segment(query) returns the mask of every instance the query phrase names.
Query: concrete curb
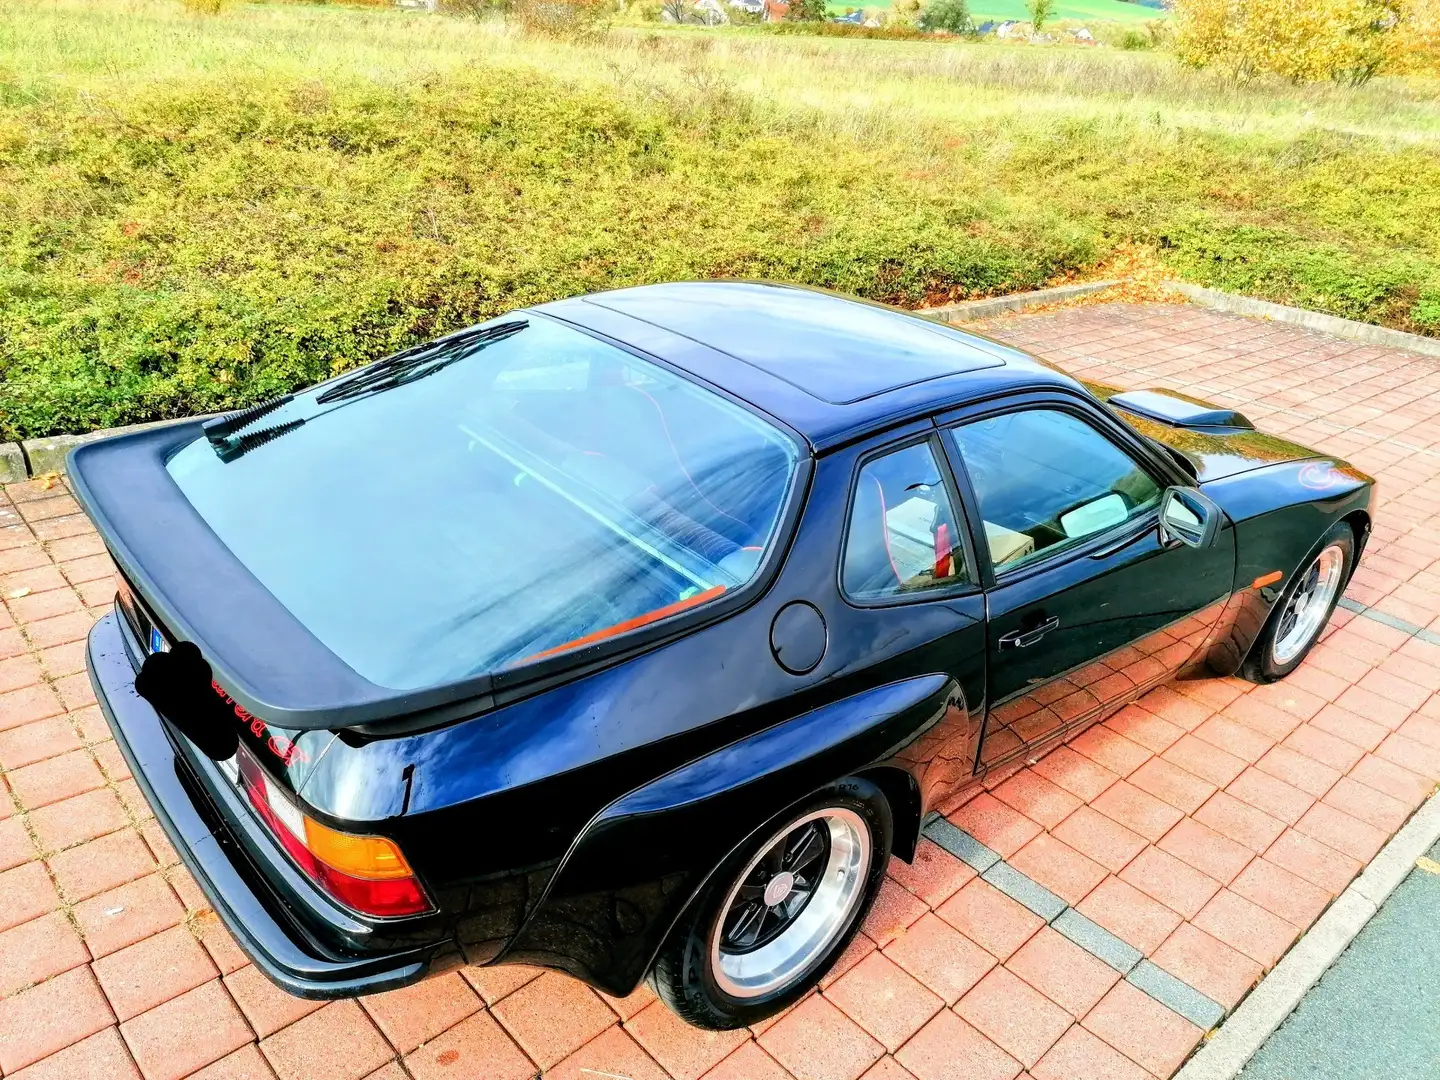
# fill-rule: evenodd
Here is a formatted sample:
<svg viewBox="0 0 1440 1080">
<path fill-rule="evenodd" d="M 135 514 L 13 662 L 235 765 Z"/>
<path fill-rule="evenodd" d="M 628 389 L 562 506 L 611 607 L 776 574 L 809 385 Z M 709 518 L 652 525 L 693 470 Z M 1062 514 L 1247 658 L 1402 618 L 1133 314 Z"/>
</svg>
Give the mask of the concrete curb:
<svg viewBox="0 0 1440 1080">
<path fill-rule="evenodd" d="M 216 414 L 206 414 L 199 417 L 185 417 L 100 430 L 77 435 L 61 435 L 25 440 L 19 444 L 12 443 L 0 444 L 0 483 L 8 483 L 53 473 L 64 473 L 65 459 L 70 449 L 79 445 L 121 435 L 207 418 Z M 20 471 L 13 478 L 7 474 L 7 467 L 11 467 L 13 449 L 13 460 L 19 463 Z"/>
<path fill-rule="evenodd" d="M 1029 307 L 1073 299 L 1124 283 L 1121 279 L 1067 285 L 917 310 L 916 314 L 946 322 L 966 322 L 985 318 L 998 314 L 1022 310 Z"/>
<path fill-rule="evenodd" d="M 1404 332 L 1299 308 L 1272 303 L 1180 282 L 1166 283 L 1195 304 L 1218 310 L 1296 325 L 1352 341 L 1405 350 L 1440 358 L 1440 339 Z"/>
<path fill-rule="evenodd" d="M 1281 960 L 1172 1080 L 1233 1080 L 1264 1043 L 1299 1004 L 1305 994 L 1346 949 L 1425 852 L 1440 838 L 1440 796 L 1432 795 L 1416 813 Z"/>
</svg>

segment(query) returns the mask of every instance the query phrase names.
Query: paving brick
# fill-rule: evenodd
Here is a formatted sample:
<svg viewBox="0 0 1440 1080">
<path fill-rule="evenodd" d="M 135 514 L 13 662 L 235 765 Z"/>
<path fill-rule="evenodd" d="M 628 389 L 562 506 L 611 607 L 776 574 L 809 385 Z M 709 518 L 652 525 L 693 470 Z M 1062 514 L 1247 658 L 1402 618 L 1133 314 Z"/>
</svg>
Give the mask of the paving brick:
<svg viewBox="0 0 1440 1080">
<path fill-rule="evenodd" d="M 40 720 L 63 713 L 64 709 L 57 695 L 47 684 L 37 683 L 0 693 L 0 731 L 7 731 Z M 4 646 L 7 634 L 19 643 L 19 634 L 15 631 L 2 631 L 0 635 L 0 647 Z M 0 654 L 12 656 L 19 655 L 17 651 Z"/>
<path fill-rule="evenodd" d="M 0 822 L 0 872 L 28 863 L 36 858 L 38 854 L 22 819 L 18 817 L 12 817 Z"/>
<path fill-rule="evenodd" d="M 392 1058 L 393 1052 L 374 1025 L 354 1000 L 331 1001 L 317 1011 L 261 1041 L 261 1051 L 280 1080 L 360 1080 Z"/>
<path fill-rule="evenodd" d="M 26 654 L 11 656 L 0 660 L 0 693 L 6 692 L 36 685 L 42 681 L 42 669 L 40 664 L 33 656 Z"/>
<path fill-rule="evenodd" d="M 856 934 L 827 972 L 822 976 L 819 985 L 822 990 L 842 976 L 867 956 L 879 947 L 862 932 Z M 900 935 L 895 940 L 902 940 L 907 935 Z"/>
<path fill-rule="evenodd" d="M 1126 981 L 1117 983 L 1083 1021 L 1084 1028 L 1155 1076 L 1168 1077 L 1176 1070 L 1200 1040 L 1203 1031 Z"/>
<path fill-rule="evenodd" d="M 935 913 L 954 928 L 1001 960 L 1005 960 L 1044 924 L 1043 920 L 986 882 L 977 879 L 968 884 Z"/>
<path fill-rule="evenodd" d="M 1153 841 L 1157 840 L 1184 816 L 1181 811 L 1132 785 L 1126 781 L 1119 780 L 1091 802 L 1092 808 L 1131 830 Z"/>
<path fill-rule="evenodd" d="M 945 1005 L 943 1001 L 886 956 L 875 953 L 867 957 L 825 991 L 825 996 L 893 1054 L 937 1012 Z M 655 1051 L 636 1029 L 635 1035 L 672 1074 L 679 1075 L 669 1061 Z"/>
<path fill-rule="evenodd" d="M 1099 886 L 1076 907 L 1079 912 L 1143 953 L 1153 952 L 1182 921 L 1181 916 L 1168 907 L 1118 878 L 1110 877 Z"/>
<path fill-rule="evenodd" d="M 1380 829 L 1346 813 L 1325 802 L 1321 802 L 1312 807 L 1293 828 L 1297 831 L 1364 863 L 1368 862 L 1381 848 L 1389 836 L 1389 830 Z"/>
<path fill-rule="evenodd" d="M 948 816 L 951 822 L 1007 859 L 1042 831 L 1040 826 L 988 793 L 982 793 Z"/>
<path fill-rule="evenodd" d="M 0 1001 L 0 1069 L 8 1076 L 111 1025 L 114 1018 L 89 969 L 82 965 Z"/>
<path fill-rule="evenodd" d="M 1228 794 L 1286 824 L 1293 825 L 1314 802 L 1314 797 L 1301 790 L 1267 773 L 1252 767 L 1244 772 L 1225 789 Z"/>
<path fill-rule="evenodd" d="M 1194 730 L 1194 737 L 1252 764 L 1267 752 L 1278 740 L 1235 720 L 1231 719 L 1223 713 L 1209 719 Z"/>
<path fill-rule="evenodd" d="M 1081 806 L 1054 830 L 1054 836 L 1079 852 L 1113 872 L 1121 869 L 1146 846 L 1146 839 L 1088 806 Z"/>
<path fill-rule="evenodd" d="M 1126 777 L 1152 756 L 1151 751 L 1101 724 L 1090 728 L 1070 741 L 1069 745 L 1075 750 L 1118 776 Z"/>
<path fill-rule="evenodd" d="M 90 951 L 97 959 L 180 923 L 184 917 L 184 909 L 169 886 L 159 874 L 153 874 L 98 895 L 75 906 L 74 915 Z"/>
<path fill-rule="evenodd" d="M 63 914 L 55 911 L 0 933 L 0 1000 L 23 989 L 86 963 L 90 954 Z"/>
<path fill-rule="evenodd" d="M 989 1039 L 951 1012 L 942 1011 L 901 1050 L 896 1059 L 917 1080 L 1011 1080 L 1021 1072 L 1021 1065 Z"/>
<path fill-rule="evenodd" d="M 706 1074 L 702 1080 L 792 1080 L 791 1075 L 753 1041 L 747 1041 Z M 906 1080 L 910 1076 L 890 1058 L 883 1058 L 864 1074 L 861 1080 L 886 1080 L 887 1065 L 898 1071 L 889 1075 L 889 1080 Z M 590 1080 L 585 1077 L 580 1080 Z"/>
<path fill-rule="evenodd" d="M 625 1024 L 625 1030 L 674 1080 L 697 1080 L 750 1038 L 745 1030 L 711 1031 L 689 1025 L 661 1002 L 657 1000 Z M 883 1014 L 883 1005 L 866 1000 L 859 1003 L 876 1014 Z M 860 1018 L 851 1013 L 851 1019 Z"/>
<path fill-rule="evenodd" d="M 1043 757 L 1033 766 L 1034 771 L 1088 803 L 1120 778 L 1115 774 L 1068 747 L 1058 746 Z"/>
<path fill-rule="evenodd" d="M 1261 857 L 1252 861 L 1230 886 L 1232 891 L 1303 930 L 1309 927 L 1321 913 L 1332 898 L 1329 892 Z"/>
<path fill-rule="evenodd" d="M 1283 740 L 1299 723 L 1310 719 L 1321 711 L 1330 699 L 1310 693 L 1287 680 L 1283 682 L 1252 687 L 1250 692 L 1237 699 L 1223 710 L 1222 715 L 1247 726 L 1276 742 Z M 1343 692 L 1345 684 L 1341 682 L 1337 692 Z"/>
<path fill-rule="evenodd" d="M 360 999 L 360 1003 L 392 1045 L 404 1055 L 482 1008 L 484 1004 L 457 971 L 428 978 L 410 986 Z"/>
<path fill-rule="evenodd" d="M 1077 1019 L 1085 1015 L 1120 977 L 1120 973 L 1050 928 L 1045 926 L 1007 962 L 1007 968 L 1059 1005 Z"/>
<path fill-rule="evenodd" d="M 1255 855 L 1250 849 L 1225 837 L 1191 817 L 1181 821 L 1157 843 L 1157 847 L 1221 883 L 1229 883 Z"/>
<path fill-rule="evenodd" d="M 1107 869 L 1048 833 L 1043 833 L 1030 842 L 1010 859 L 1010 865 L 1071 904 L 1076 903 L 1105 878 Z"/>
<path fill-rule="evenodd" d="M 811 995 L 757 1038 L 761 1047 L 799 1080 L 855 1080 L 883 1055 L 883 1047 L 837 1007 L 818 995 Z"/>
<path fill-rule="evenodd" d="M 114 793 L 105 787 L 56 803 L 50 804 L 30 814 L 29 823 L 45 851 L 58 851 L 117 831 L 128 825 L 128 818 Z"/>
<path fill-rule="evenodd" d="M 1347 776 L 1341 778 L 1321 801 L 1382 831 L 1387 836 L 1399 829 L 1409 817 L 1411 809 L 1406 803 L 1367 786 Z"/>
<path fill-rule="evenodd" d="M 140 1080 L 140 1075 L 116 1028 L 109 1026 L 84 1039 L 65 1048 L 12 1075 L 13 1080 Z"/>
<path fill-rule="evenodd" d="M 1034 1080 L 1148 1080 L 1145 1071 L 1093 1034 L 1078 1025 L 1069 1030 L 1038 1065 L 1031 1070 Z"/>
<path fill-rule="evenodd" d="M 1377 755 L 1411 770 L 1415 771 L 1432 780 L 1440 779 L 1440 751 L 1410 738 L 1397 733 L 1388 736 L 1377 750 Z"/>
<path fill-rule="evenodd" d="M 163 932 L 96 961 L 93 970 L 117 1018 L 124 1021 L 216 978 L 219 974 L 205 951 L 189 930 L 181 926 Z"/>
<path fill-rule="evenodd" d="M 1245 770 L 1246 760 L 1189 733 L 1161 755 L 1165 760 L 1218 787 L 1223 787 Z"/>
<path fill-rule="evenodd" d="M 7 781 L 23 807 L 33 810 L 103 786 L 104 781 L 93 757 L 86 751 L 81 749 L 29 765 L 7 773 Z"/>
<path fill-rule="evenodd" d="M 1175 807 L 1184 813 L 1192 813 L 1216 790 L 1215 786 L 1159 756 L 1147 762 L 1128 778 L 1130 783 L 1141 790 Z"/>
<path fill-rule="evenodd" d="M 1164 851 L 1151 847 L 1135 858 L 1119 875 L 1122 880 L 1188 918 L 1193 917 L 1220 887 L 1220 882 L 1206 875 Z"/>
<path fill-rule="evenodd" d="M 1230 890 L 1221 890 L 1195 918 L 1194 925 L 1254 960 L 1267 970 L 1275 964 L 1299 935 L 1295 925 L 1261 906 Z"/>
<path fill-rule="evenodd" d="M 283 991 L 255 967 L 248 963 L 223 977 L 226 987 L 259 1038 L 263 1039 L 305 1016 L 323 1007 L 323 1001 L 298 998 Z"/>
<path fill-rule="evenodd" d="M 860 1080 L 915 1080 L 914 1075 L 907 1070 L 893 1058 L 887 1056 L 876 1062 L 863 1076 Z M 750 1080 L 749 1075 L 736 1073 L 729 1080 L 733 1080 Z"/>
<path fill-rule="evenodd" d="M 1155 754 L 1161 753 L 1181 737 L 1187 730 L 1135 704 L 1127 706 L 1104 722 L 1105 726 Z"/>
<path fill-rule="evenodd" d="M 51 871 L 68 902 L 75 903 L 151 873 L 157 868 L 148 847 L 135 830 L 125 829 L 53 855 L 48 861 Z"/>
<path fill-rule="evenodd" d="M 1329 705 L 1310 721 L 1310 726 L 1368 751 L 1374 751 L 1390 731 L 1384 726 L 1365 719 L 1335 705 Z"/>
<path fill-rule="evenodd" d="M 250 1030 L 218 980 L 203 984 L 121 1024 L 121 1033 L 146 1080 L 177 1080 L 226 1056 L 253 1039 Z"/>
<path fill-rule="evenodd" d="M 595 1080 L 613 1075 L 623 1076 L 628 1080 L 668 1080 L 667 1075 L 622 1028 L 612 1027 L 544 1074 L 546 1080 Z M 504 1080 L 516 1079 L 528 1073 L 497 1071 L 474 1074 Z M 416 1080 L 438 1080 L 452 1076 L 453 1072 L 424 1072 L 415 1070 Z M 518 1069 L 518 1063 L 514 1065 L 507 1063 L 504 1069 Z M 789 1076 L 781 1069 L 779 1077 L 783 1080 Z M 770 1074 L 758 1073 L 757 1080 Z M 769 1057 L 760 1051 L 761 1058 Z"/>
<path fill-rule="evenodd" d="M 461 969 L 461 974 L 489 1005 L 493 1005 L 509 994 L 537 978 L 544 973 L 542 969 L 525 965 L 507 964 L 484 967 L 470 966 Z"/>
<path fill-rule="evenodd" d="M 1365 752 L 1358 746 L 1307 723 L 1296 729 L 1285 741 L 1283 745 L 1305 756 L 1329 766 L 1338 772 L 1343 773 L 1356 764 Z"/>
<path fill-rule="evenodd" d="M 537 1072 L 530 1060 L 488 1013 L 480 1012 L 469 1017 L 406 1057 L 405 1065 L 415 1080 L 450 1080 L 461 1077 L 483 1077 L 487 1080 L 527 1080 Z M 546 1076 L 586 1077 L 622 1069 L 639 1080 L 664 1075 L 617 1026 L 586 1046 L 581 1054 L 566 1060 Z M 587 1053 L 596 1072 L 590 1072 L 575 1059 Z M 650 1064 L 651 1073 L 635 1067 L 637 1059 Z"/>
<path fill-rule="evenodd" d="M 43 864 L 35 860 L 0 873 L 0 932 L 24 923 L 61 907 L 59 897 Z"/>
<path fill-rule="evenodd" d="M 885 880 L 862 926 L 863 932 L 882 947 L 901 934 L 927 910 L 925 903 L 893 881 Z"/>
<path fill-rule="evenodd" d="M 274 1080 L 274 1074 L 256 1045 L 248 1044 L 191 1075 L 187 1080 Z M 388 1078 L 382 1074 L 372 1074 L 366 1080 L 407 1080 L 403 1073 L 393 1074 Z"/>
<path fill-rule="evenodd" d="M 1284 831 L 1284 823 L 1223 791 L 1215 794 L 1194 815 L 1195 819 L 1218 833 L 1258 853 L 1263 851 Z"/>
<path fill-rule="evenodd" d="M 619 1015 L 622 1021 L 628 1020 L 648 1006 L 652 1002 L 657 1000 L 656 996 L 647 984 L 643 983 L 624 998 L 617 998 L 603 992 L 599 994 L 609 1007 Z"/>
<path fill-rule="evenodd" d="M 884 950 L 885 955 L 913 976 L 948 1005 L 952 1005 L 974 986 L 996 963 L 995 957 L 933 914 L 927 913 Z"/>
<path fill-rule="evenodd" d="M 908 864 L 892 857 L 888 869 L 889 875 L 931 908 L 937 907 L 977 875 L 975 870 L 928 839 L 922 838 L 918 844 L 914 860 Z"/>
<path fill-rule="evenodd" d="M 1051 830 L 1083 803 L 1077 797 L 1031 769 L 1025 769 L 992 790 L 995 797 L 1026 817 Z"/>
<path fill-rule="evenodd" d="M 1020 977 L 1003 967 L 996 967 L 954 1007 L 958 1014 L 1012 1056 L 1027 1066 L 1034 1065 L 1073 1022 L 1071 1014 Z"/>
<path fill-rule="evenodd" d="M 554 1065 L 616 1021 L 617 1017 L 594 992 L 579 982 L 557 973 L 547 972 L 538 979 L 510 994 L 492 1009 L 494 1015 L 531 1059 L 544 1068 Z"/>
<path fill-rule="evenodd" d="M 1227 1008 L 1236 1004 L 1261 976 L 1262 968 L 1258 963 L 1191 924 L 1185 923 L 1178 927 L 1152 957 L 1156 965 Z"/>
</svg>

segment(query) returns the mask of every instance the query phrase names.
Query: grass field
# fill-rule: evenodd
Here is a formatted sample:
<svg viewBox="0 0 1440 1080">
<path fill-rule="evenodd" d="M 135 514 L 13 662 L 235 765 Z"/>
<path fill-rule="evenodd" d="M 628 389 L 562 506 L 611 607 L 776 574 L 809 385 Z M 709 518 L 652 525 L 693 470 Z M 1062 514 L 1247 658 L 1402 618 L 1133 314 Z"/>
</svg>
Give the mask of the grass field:
<svg viewBox="0 0 1440 1080">
<path fill-rule="evenodd" d="M 1059 0 L 1052 18 L 1057 21 L 1141 23 L 1170 18 L 1167 11 L 1118 0 Z M 968 5 L 973 18 L 978 22 L 990 20 L 1000 21 L 1011 20 L 1028 21 L 1030 16 L 1023 0 L 972 0 Z M 892 0 L 849 0 L 843 3 L 838 0 L 830 0 L 829 9 L 840 12 L 858 7 L 866 9 L 882 9 L 890 7 Z"/>
<path fill-rule="evenodd" d="M 106 426 L 249 402 L 514 306 L 608 286 L 684 277 L 761 276 L 821 285 L 906 304 L 1003 292 L 1102 271 L 1119 250 L 1197 282 L 1423 332 L 1440 329 L 1440 85 L 1383 78 L 1362 89 L 1229 84 L 1150 53 L 774 36 L 763 32 L 616 32 L 591 45 L 527 39 L 504 25 L 341 7 L 253 6 L 199 19 L 162 0 L 0 0 L 0 439 Z"/>
</svg>

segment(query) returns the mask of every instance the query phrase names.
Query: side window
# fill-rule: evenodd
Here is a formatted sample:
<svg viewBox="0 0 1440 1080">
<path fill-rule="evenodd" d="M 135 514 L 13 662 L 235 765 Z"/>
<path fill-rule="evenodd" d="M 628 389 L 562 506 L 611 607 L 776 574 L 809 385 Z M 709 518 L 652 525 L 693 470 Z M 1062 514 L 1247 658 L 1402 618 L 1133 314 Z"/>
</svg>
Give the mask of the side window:
<svg viewBox="0 0 1440 1080">
<path fill-rule="evenodd" d="M 1162 490 L 1127 453 L 1077 416 L 1060 410 L 1031 409 L 980 420 L 951 429 L 974 488 L 993 564 L 999 573 L 1056 553 L 1148 513 L 1158 505 Z"/>
<path fill-rule="evenodd" d="M 861 469 L 854 494 L 842 570 L 842 587 L 849 596 L 859 599 L 880 599 L 972 581 L 967 571 L 952 506 L 930 443 L 918 443 L 868 461 Z"/>
</svg>

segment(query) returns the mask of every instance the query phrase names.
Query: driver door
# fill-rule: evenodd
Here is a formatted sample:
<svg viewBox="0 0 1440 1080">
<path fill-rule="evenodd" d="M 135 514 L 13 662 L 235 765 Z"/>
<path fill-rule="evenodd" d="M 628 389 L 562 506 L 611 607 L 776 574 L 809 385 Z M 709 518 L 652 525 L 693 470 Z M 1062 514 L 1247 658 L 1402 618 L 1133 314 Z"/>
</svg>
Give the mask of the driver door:
<svg viewBox="0 0 1440 1080">
<path fill-rule="evenodd" d="M 1197 548 L 1162 540 L 1157 516 L 1168 477 L 1108 421 L 1074 404 L 1046 401 L 1003 408 L 948 426 L 946 442 L 979 532 L 975 539 L 983 567 L 987 557 L 987 676 L 989 708 L 977 764 L 986 768 L 1111 712 L 1177 672 L 1194 655 L 1218 617 L 1233 582 L 1234 529 L 1224 527 L 1211 545 Z"/>
</svg>

